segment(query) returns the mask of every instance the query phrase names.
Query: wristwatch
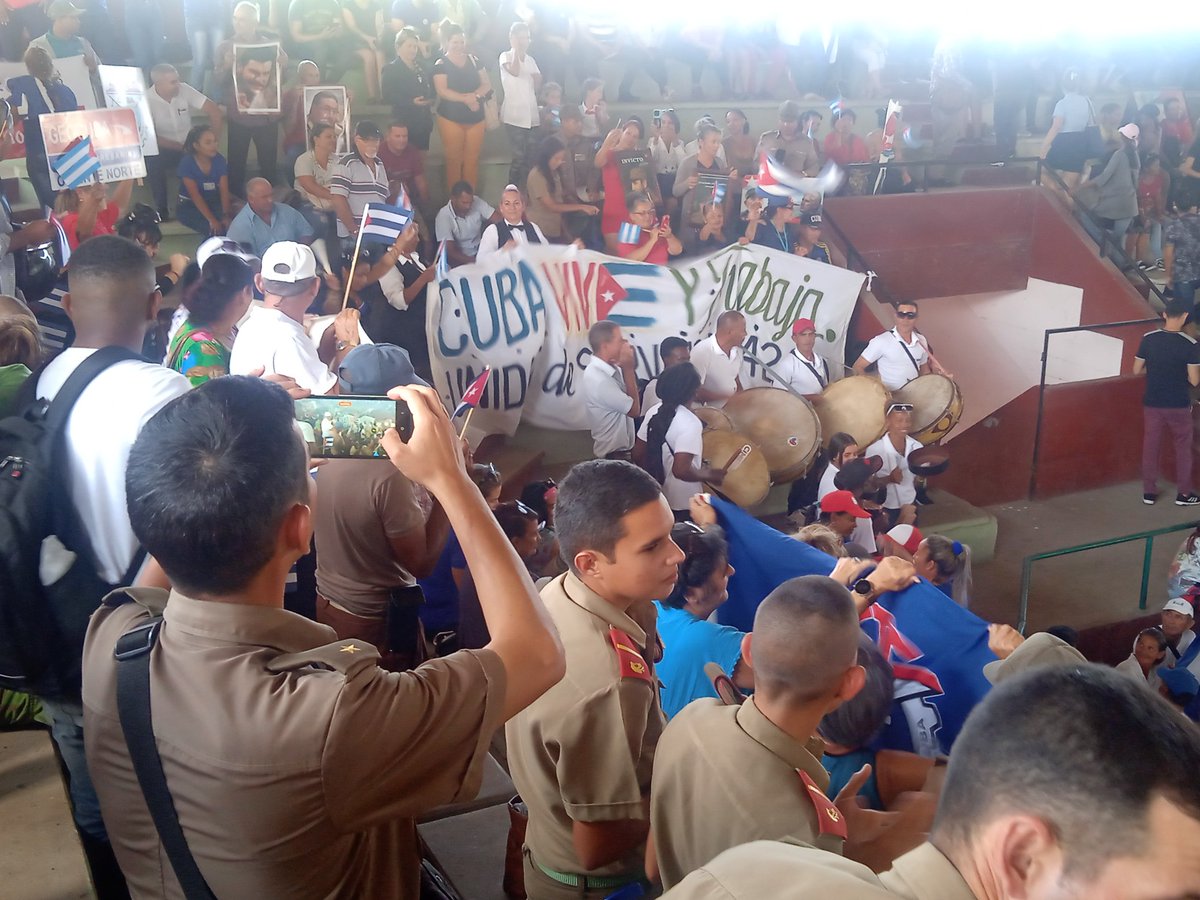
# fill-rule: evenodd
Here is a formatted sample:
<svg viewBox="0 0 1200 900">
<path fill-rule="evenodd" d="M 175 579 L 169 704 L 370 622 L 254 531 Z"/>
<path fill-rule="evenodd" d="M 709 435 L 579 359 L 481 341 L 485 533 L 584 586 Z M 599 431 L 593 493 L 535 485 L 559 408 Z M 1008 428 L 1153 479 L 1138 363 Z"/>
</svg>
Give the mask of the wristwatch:
<svg viewBox="0 0 1200 900">
<path fill-rule="evenodd" d="M 357 347 L 357 342 L 352 343 L 348 341 L 337 340 L 334 348 L 339 352 L 349 348 Z"/>
<path fill-rule="evenodd" d="M 859 595 L 865 597 L 870 597 L 875 591 L 875 587 L 866 577 L 858 579 L 852 586 L 850 590 Z"/>
</svg>

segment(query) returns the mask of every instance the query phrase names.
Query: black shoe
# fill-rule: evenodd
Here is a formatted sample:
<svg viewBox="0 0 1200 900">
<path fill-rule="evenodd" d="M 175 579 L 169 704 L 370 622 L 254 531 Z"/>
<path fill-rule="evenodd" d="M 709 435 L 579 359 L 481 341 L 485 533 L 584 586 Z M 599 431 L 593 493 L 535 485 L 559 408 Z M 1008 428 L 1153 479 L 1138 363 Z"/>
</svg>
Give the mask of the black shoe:
<svg viewBox="0 0 1200 900">
<path fill-rule="evenodd" d="M 1156 503 L 1158 495 L 1155 493 L 1144 493 L 1143 498 L 1143 503 L 1147 505 L 1153 505 Z"/>
<path fill-rule="evenodd" d="M 1185 506 L 1200 505 L 1200 496 L 1193 492 L 1194 493 L 1183 494 L 1181 493 L 1177 494 L 1175 501 L 1175 505 L 1180 506 Z"/>
<path fill-rule="evenodd" d="M 915 490 L 915 499 L 917 504 L 924 506 L 933 505 L 934 501 L 929 496 L 926 487 L 922 486 L 917 486 Z"/>
</svg>

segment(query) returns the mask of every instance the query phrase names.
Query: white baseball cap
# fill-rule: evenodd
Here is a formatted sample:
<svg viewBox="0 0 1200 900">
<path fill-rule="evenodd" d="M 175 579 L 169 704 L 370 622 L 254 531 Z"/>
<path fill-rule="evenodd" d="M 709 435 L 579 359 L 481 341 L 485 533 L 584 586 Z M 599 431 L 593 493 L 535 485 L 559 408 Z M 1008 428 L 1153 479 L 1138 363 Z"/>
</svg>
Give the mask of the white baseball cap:
<svg viewBox="0 0 1200 900">
<path fill-rule="evenodd" d="M 1185 616 L 1194 617 L 1195 613 L 1193 606 L 1186 598 L 1180 597 L 1169 599 L 1162 609 L 1164 611 L 1171 611 L 1179 613 Z"/>
<path fill-rule="evenodd" d="M 261 273 L 264 283 L 265 292 L 279 296 L 289 296 L 299 293 L 308 288 L 308 282 L 317 277 L 316 261 L 311 248 L 305 245 L 288 241 L 282 241 L 271 245 L 263 255 Z"/>
</svg>

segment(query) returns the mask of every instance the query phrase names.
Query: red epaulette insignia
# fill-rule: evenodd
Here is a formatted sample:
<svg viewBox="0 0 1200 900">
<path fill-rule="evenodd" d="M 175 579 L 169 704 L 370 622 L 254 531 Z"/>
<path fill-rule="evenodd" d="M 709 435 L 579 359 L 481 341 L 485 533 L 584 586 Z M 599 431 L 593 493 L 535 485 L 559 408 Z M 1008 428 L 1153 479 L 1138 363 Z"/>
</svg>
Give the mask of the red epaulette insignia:
<svg viewBox="0 0 1200 900">
<path fill-rule="evenodd" d="M 816 810 L 819 834 L 824 835 L 833 835 L 846 841 L 848 833 L 844 816 L 807 773 L 801 770 L 796 769 L 805 787 L 807 793 Z"/>
<path fill-rule="evenodd" d="M 629 677 L 641 679 L 653 683 L 653 678 L 648 665 L 632 640 L 627 634 L 614 626 L 610 626 L 610 640 L 617 654 L 621 678 Z"/>
</svg>

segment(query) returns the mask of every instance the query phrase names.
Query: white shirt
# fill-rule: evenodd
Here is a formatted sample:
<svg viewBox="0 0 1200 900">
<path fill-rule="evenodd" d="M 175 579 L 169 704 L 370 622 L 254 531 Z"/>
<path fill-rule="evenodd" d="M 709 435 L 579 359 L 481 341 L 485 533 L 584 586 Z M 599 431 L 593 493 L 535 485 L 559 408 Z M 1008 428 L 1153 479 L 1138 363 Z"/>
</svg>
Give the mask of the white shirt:
<svg viewBox="0 0 1200 900">
<path fill-rule="evenodd" d="M 877 549 L 874 532 L 873 520 L 869 518 L 856 519 L 855 529 L 848 541 L 858 544 L 873 554 Z M 841 469 L 829 463 L 822 475 L 817 494 L 817 503 L 827 495 L 838 489 L 834 480 Z"/>
<path fill-rule="evenodd" d="M 787 354 L 773 367 L 792 389 L 805 396 L 820 394 L 829 383 L 830 377 L 828 362 L 818 354 L 814 353 L 814 360 L 810 362 L 804 359 L 797 350 L 793 350 Z"/>
<path fill-rule="evenodd" d="M 703 423 L 691 410 L 683 406 L 679 406 L 667 430 L 661 452 L 664 475 L 663 492 L 673 510 L 689 510 L 691 497 L 704 490 L 700 481 L 683 481 L 674 476 L 672 469 L 676 453 L 693 454 L 692 469 L 699 470 L 703 451 L 702 442 Z M 661 408 L 661 403 L 656 403 L 646 414 L 638 434 L 639 440 L 647 441 L 650 423 Z"/>
<path fill-rule="evenodd" d="M 139 544 L 129 520 L 126 503 L 125 476 L 129 453 L 143 425 L 170 401 L 190 390 L 188 379 L 178 373 L 153 363 L 134 360 L 117 363 L 98 375 L 83 392 L 72 411 L 66 426 L 66 441 L 70 494 L 99 566 L 99 575 L 112 584 L 119 583 L 132 563 Z M 37 397 L 52 400 L 75 369 L 95 350 L 74 347 L 63 350 L 45 369 L 37 381 Z"/>
<path fill-rule="evenodd" d="M 1162 666 L 1168 668 L 1174 668 L 1177 661 L 1176 653 L 1182 657 L 1196 638 L 1195 631 L 1188 629 L 1181 634 L 1178 645 L 1174 649 L 1168 648 L 1164 662 Z M 1188 670 L 1200 680 L 1200 658 L 1199 654 L 1188 667 Z"/>
<path fill-rule="evenodd" d="M 830 462 L 827 466 L 820 480 L 817 495 L 817 501 L 818 503 L 828 494 L 836 490 L 835 479 L 841 469 Z"/>
<path fill-rule="evenodd" d="M 535 60 L 527 54 L 520 65 L 520 74 L 513 76 L 506 67 L 513 58 L 515 51 L 510 49 L 499 55 L 501 83 L 504 97 L 501 109 L 501 119 L 506 124 L 528 129 L 538 126 L 540 122 L 534 76 L 540 76 L 541 72 Z"/>
<path fill-rule="evenodd" d="M 319 395 L 328 393 L 337 383 L 337 378 L 320 359 L 315 345 L 301 325 L 276 308 L 261 307 L 253 309 L 249 317 L 238 330 L 231 355 L 230 374 L 242 376 L 263 366 L 266 374 L 280 374 L 292 378 L 299 386 Z"/>
<path fill-rule="evenodd" d="M 491 223 L 485 227 L 479 241 L 476 257 L 476 262 L 482 262 L 490 255 L 500 252 L 498 223 Z M 519 246 L 529 243 L 527 232 L 506 222 L 511 230 L 511 237 L 515 244 Z M 531 221 L 525 224 L 525 228 L 532 228 L 540 240 L 542 245 L 549 244 L 544 234 L 536 224 Z"/>
<path fill-rule="evenodd" d="M 1116 671 L 1120 672 L 1157 693 L 1161 682 L 1156 669 L 1152 669 L 1148 677 L 1144 674 L 1135 656 L 1131 653 L 1129 657 L 1115 667 Z"/>
<path fill-rule="evenodd" d="M 690 360 L 701 378 L 702 387 L 715 393 L 732 396 L 737 390 L 737 381 L 742 365 L 742 347 L 733 347 L 728 355 L 719 347 L 715 334 L 696 344 L 692 351 Z M 708 406 L 719 408 L 724 407 L 726 400 L 707 401 Z"/>
<path fill-rule="evenodd" d="M 642 409 L 645 410 L 649 409 L 660 402 L 657 391 L 658 376 L 648 382 L 643 390 L 642 399 Z"/>
<path fill-rule="evenodd" d="M 892 329 L 877 336 L 870 341 L 861 356 L 868 361 L 877 363 L 880 378 L 885 387 L 890 390 L 896 390 L 920 375 L 919 366 L 928 362 L 928 353 L 915 330 L 911 343 L 905 343 L 896 330 Z"/>
<path fill-rule="evenodd" d="M 165 100 L 153 86 L 145 94 L 156 134 L 160 138 L 183 144 L 192 125 L 192 111 L 202 109 L 209 98 L 193 87 L 185 83 L 180 83 L 178 94 L 171 100 Z"/>
<path fill-rule="evenodd" d="M 659 174 L 674 174 L 687 155 L 682 142 L 678 140 L 670 148 L 659 136 L 652 136 L 648 143 L 648 149 L 655 165 L 655 171 Z"/>
<path fill-rule="evenodd" d="M 865 456 L 879 456 L 883 462 L 878 474 L 881 480 L 898 468 L 903 472 L 900 484 L 888 483 L 887 488 L 887 495 L 884 507 L 888 509 L 898 509 L 905 505 L 914 503 L 916 495 L 914 480 L 914 476 L 909 467 L 907 458 L 913 451 L 920 449 L 922 445 L 909 435 L 905 439 L 905 448 L 902 454 L 896 450 L 887 433 L 867 449 Z"/>
<path fill-rule="evenodd" d="M 582 384 L 587 416 L 594 443 L 594 457 L 602 458 L 616 451 L 627 451 L 632 449 L 634 441 L 634 421 L 628 414 L 633 404 L 633 398 L 626 393 L 622 375 L 616 368 L 604 361 L 593 356 L 583 373 Z"/>
</svg>

